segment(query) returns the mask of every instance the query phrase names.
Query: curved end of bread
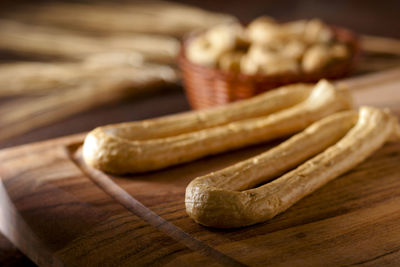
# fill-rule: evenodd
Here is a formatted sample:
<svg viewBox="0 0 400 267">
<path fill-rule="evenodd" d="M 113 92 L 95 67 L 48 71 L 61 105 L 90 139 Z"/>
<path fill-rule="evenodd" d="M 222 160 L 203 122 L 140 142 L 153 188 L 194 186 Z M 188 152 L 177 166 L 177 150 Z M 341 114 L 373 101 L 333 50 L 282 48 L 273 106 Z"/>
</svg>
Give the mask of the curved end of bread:
<svg viewBox="0 0 400 267">
<path fill-rule="evenodd" d="M 270 209 L 264 203 L 263 215 L 258 214 L 254 211 L 249 209 L 246 204 L 254 200 L 255 195 L 250 194 L 244 194 L 238 191 L 231 191 L 203 185 L 201 180 L 195 179 L 190 183 L 186 189 L 185 200 L 186 212 L 194 221 L 202 225 L 217 228 L 237 228 L 255 224 L 270 219 L 275 215 L 272 208 Z"/>
<path fill-rule="evenodd" d="M 83 158 L 86 164 L 107 173 L 121 175 L 131 173 L 140 173 L 157 169 L 158 165 L 151 160 L 137 160 L 141 158 L 145 158 L 143 149 L 133 141 L 127 141 L 111 134 L 103 127 L 98 127 L 89 133 L 85 138 L 82 151 Z"/>
<path fill-rule="evenodd" d="M 314 89 L 309 98 L 311 103 L 317 102 L 324 98 L 331 98 L 335 100 L 341 106 L 340 110 L 346 110 L 353 109 L 354 105 L 353 98 L 351 94 L 348 90 L 342 88 L 338 88 L 332 83 L 325 79 L 322 79 L 315 85 Z"/>
<path fill-rule="evenodd" d="M 116 174 L 122 174 L 127 171 L 122 167 L 124 166 L 120 166 L 118 158 L 121 157 L 119 149 L 117 154 L 116 149 L 113 149 L 113 142 L 112 138 L 105 133 L 101 128 L 96 128 L 87 135 L 84 141 L 82 151 L 82 155 L 85 162 L 87 164 L 90 166 L 105 172 Z"/>
<path fill-rule="evenodd" d="M 82 153 L 83 159 L 85 163 L 92 167 L 103 170 L 104 157 L 104 148 L 105 144 L 104 139 L 98 136 L 102 133 L 97 129 L 92 130 L 94 131 L 89 132 L 87 136 L 85 138 L 84 143 L 82 149 Z"/>
</svg>

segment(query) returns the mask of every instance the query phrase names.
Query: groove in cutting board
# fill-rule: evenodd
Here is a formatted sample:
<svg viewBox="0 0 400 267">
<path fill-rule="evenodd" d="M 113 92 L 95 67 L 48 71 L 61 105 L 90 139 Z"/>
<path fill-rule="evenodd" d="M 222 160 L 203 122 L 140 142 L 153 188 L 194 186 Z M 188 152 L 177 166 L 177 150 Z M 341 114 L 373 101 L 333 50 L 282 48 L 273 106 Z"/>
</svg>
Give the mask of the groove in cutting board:
<svg viewBox="0 0 400 267">
<path fill-rule="evenodd" d="M 60 260 L 58 265 L 75 266 L 113 266 L 117 265 L 140 266 L 160 265 L 179 266 L 188 266 L 191 261 L 183 257 L 187 254 L 195 255 L 196 260 L 201 260 L 203 265 L 218 265 L 215 260 L 190 249 L 154 227 L 126 209 L 93 183 L 71 159 L 65 147 L 79 147 L 83 140 L 84 134 L 79 136 L 70 136 L 54 140 L 7 149 L 0 151 L 0 176 L 4 191 L 0 193 L 0 228 L 10 240 L 39 266 L 53 266 L 57 265 L 52 257 L 56 257 Z"/>
<path fill-rule="evenodd" d="M 152 211 L 111 180 L 106 174 L 85 164 L 80 155 L 79 151 L 74 155 L 73 148 L 67 148 L 72 161 L 100 188 L 123 206 L 134 214 L 158 229 L 160 231 L 166 234 L 175 240 L 182 243 L 189 248 L 202 254 L 213 258 L 220 263 L 227 266 L 247 266 L 224 254 L 193 237 L 181 229 L 170 223 Z"/>
</svg>

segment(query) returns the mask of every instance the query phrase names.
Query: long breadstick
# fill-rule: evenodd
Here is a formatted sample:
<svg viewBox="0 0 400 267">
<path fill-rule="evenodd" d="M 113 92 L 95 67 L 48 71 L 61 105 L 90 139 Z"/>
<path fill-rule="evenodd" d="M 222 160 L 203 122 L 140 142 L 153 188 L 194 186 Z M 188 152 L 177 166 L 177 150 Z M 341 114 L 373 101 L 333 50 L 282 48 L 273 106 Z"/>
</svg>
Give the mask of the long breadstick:
<svg viewBox="0 0 400 267">
<path fill-rule="evenodd" d="M 206 110 L 193 111 L 189 112 L 136 122 L 123 123 L 101 127 L 101 130 L 124 139 L 137 140 L 141 140 L 163 138 L 213 127 L 230 123 L 235 121 L 264 116 L 293 106 L 305 100 L 309 95 L 312 90 L 312 85 L 298 84 L 283 87 L 257 96 L 247 100 L 237 102 L 224 106 Z"/>
<path fill-rule="evenodd" d="M 223 114 L 219 111 L 207 116 L 215 121 L 207 126 L 207 120 L 201 117 L 201 111 L 173 117 L 131 125 L 127 124 L 100 127 L 87 134 L 83 148 L 83 157 L 87 163 L 106 172 L 115 173 L 126 173 L 150 171 L 185 162 L 191 161 L 202 157 L 284 136 L 300 131 L 315 121 L 323 117 L 341 110 L 350 108 L 350 100 L 347 92 L 338 90 L 331 84 L 326 81 L 321 81 L 315 87 L 307 99 L 292 107 L 265 116 L 255 117 L 251 113 L 244 117 L 236 116 L 237 122 L 229 122 L 228 118 L 236 118 L 229 113 L 238 114 L 241 110 L 237 107 L 244 106 L 252 107 L 246 103 L 258 102 L 255 100 L 246 100 L 241 103 L 226 108 L 224 117 L 218 122 L 216 114 Z M 269 106 L 268 93 L 264 95 L 266 102 L 257 104 Z M 200 130 L 193 125 L 197 123 L 205 129 Z M 165 126 L 158 132 L 156 124 Z M 262 114 L 259 108 L 258 115 Z M 283 97 L 280 101 L 285 101 Z"/>
<path fill-rule="evenodd" d="M 333 115 L 315 123 L 305 130 L 274 148 L 258 156 L 214 173 L 194 179 L 187 187 L 185 200 L 187 213 L 197 222 L 204 225 L 221 228 L 229 228 L 245 226 L 265 221 L 284 211 L 301 199 L 333 179 L 346 172 L 364 160 L 392 137 L 400 138 L 399 126 L 395 117 L 388 112 L 370 107 L 361 107 L 356 125 L 350 129 L 356 118 L 354 112 L 349 112 Z M 324 151 L 293 170 L 271 182 L 257 188 L 251 189 L 254 185 L 268 180 L 291 168 L 305 159 L 321 151 L 344 135 L 349 128 L 350 130 L 344 137 Z M 237 190 L 249 189 L 244 191 Z"/>
</svg>

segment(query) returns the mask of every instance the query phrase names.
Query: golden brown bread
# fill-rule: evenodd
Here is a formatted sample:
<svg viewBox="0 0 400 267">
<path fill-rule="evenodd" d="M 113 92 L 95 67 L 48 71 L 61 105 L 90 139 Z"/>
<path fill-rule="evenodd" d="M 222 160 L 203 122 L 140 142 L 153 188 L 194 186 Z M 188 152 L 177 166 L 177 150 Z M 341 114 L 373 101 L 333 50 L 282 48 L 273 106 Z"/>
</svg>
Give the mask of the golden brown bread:
<svg viewBox="0 0 400 267">
<path fill-rule="evenodd" d="M 150 171 L 194 160 L 211 154 L 215 154 L 241 147 L 266 141 L 298 132 L 314 122 L 328 115 L 351 107 L 351 100 L 349 94 L 344 90 L 338 90 L 331 84 L 323 79 L 311 90 L 308 86 L 301 85 L 286 87 L 260 95 L 254 98 L 209 111 L 199 111 L 146 121 L 113 125 L 98 128 L 89 133 L 85 140 L 83 148 L 83 157 L 87 163 L 106 172 L 122 174 L 127 173 Z"/>
<path fill-rule="evenodd" d="M 346 172 L 364 160 L 387 141 L 400 138 L 399 125 L 396 118 L 387 111 L 369 107 L 361 107 L 359 114 L 353 111 L 344 112 L 332 115 L 317 122 L 298 134 L 274 148 L 257 156 L 216 172 L 195 179 L 187 186 L 185 201 L 187 214 L 197 222 L 204 225 L 221 228 L 231 228 L 249 225 L 265 221 L 284 211 L 301 199 L 335 178 Z M 309 157 L 312 158 L 291 171 L 271 182 L 256 188 L 251 187 L 265 182 L 277 176 L 299 164 Z"/>
</svg>

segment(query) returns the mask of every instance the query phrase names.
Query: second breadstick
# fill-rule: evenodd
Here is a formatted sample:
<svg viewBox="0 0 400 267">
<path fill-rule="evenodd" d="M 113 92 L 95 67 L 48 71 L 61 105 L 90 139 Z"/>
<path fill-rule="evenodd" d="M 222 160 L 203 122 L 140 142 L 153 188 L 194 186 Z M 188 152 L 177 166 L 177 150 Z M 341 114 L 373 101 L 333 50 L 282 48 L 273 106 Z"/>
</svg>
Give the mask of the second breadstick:
<svg viewBox="0 0 400 267">
<path fill-rule="evenodd" d="M 388 140 L 399 139 L 400 135 L 399 126 L 396 117 L 387 111 L 369 107 L 361 107 L 355 126 L 351 128 L 358 116 L 353 112 L 335 114 L 317 122 L 302 132 L 272 149 L 256 157 L 219 171 L 193 180 L 187 187 L 185 200 L 187 213 L 197 222 L 204 225 L 221 228 L 229 228 L 240 227 L 265 221 L 284 211 L 301 199 L 335 178 L 346 172 L 364 160 L 380 147 Z M 256 188 L 250 188 L 259 183 L 265 182 L 303 161 L 319 151 L 323 151 L 291 171 L 271 182 Z M 253 173 L 247 168 L 254 168 Z"/>
</svg>

